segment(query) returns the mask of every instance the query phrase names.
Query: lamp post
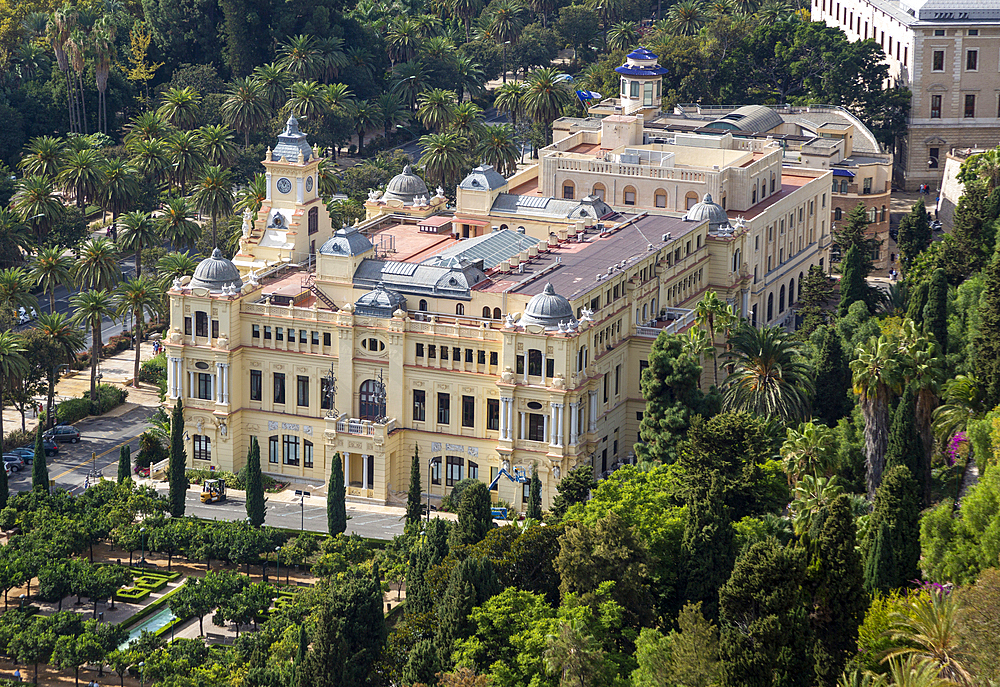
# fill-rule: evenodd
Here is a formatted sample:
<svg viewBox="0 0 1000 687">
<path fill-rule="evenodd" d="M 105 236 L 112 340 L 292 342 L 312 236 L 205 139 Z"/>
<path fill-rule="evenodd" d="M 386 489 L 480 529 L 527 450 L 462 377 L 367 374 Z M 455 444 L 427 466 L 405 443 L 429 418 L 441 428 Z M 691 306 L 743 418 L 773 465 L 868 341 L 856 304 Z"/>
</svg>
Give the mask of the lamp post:
<svg viewBox="0 0 1000 687">
<path fill-rule="evenodd" d="M 507 47 L 512 41 L 508 40 L 503 42 L 503 76 L 502 80 L 504 84 L 507 82 L 506 55 L 507 53 Z"/>
<path fill-rule="evenodd" d="M 143 687 L 144 683 L 144 670 L 145 662 L 140 662 L 138 666 L 140 670 L 140 687 Z"/>
<path fill-rule="evenodd" d="M 430 504 L 431 494 L 432 477 L 433 467 L 436 464 L 440 464 L 440 457 L 431 457 L 428 462 L 428 490 L 427 494 L 428 498 L 427 503 L 427 517 L 428 523 L 430 519 L 431 503 Z"/>
<path fill-rule="evenodd" d="M 276 561 L 276 587 L 280 582 L 280 551 L 281 547 L 276 545 L 275 550 L 277 558 Z"/>
<path fill-rule="evenodd" d="M 140 564 L 145 566 L 144 548 L 144 544 L 146 527 L 140 528 L 141 552 L 141 557 Z"/>
</svg>

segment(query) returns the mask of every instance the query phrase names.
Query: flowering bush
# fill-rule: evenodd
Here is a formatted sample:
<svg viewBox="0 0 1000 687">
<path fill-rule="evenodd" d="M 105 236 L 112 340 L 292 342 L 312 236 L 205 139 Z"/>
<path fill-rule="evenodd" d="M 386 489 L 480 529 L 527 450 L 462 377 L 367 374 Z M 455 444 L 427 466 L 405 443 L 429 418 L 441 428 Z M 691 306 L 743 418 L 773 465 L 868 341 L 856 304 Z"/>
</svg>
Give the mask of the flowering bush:
<svg viewBox="0 0 1000 687">
<path fill-rule="evenodd" d="M 969 448 L 967 435 L 964 431 L 960 431 L 952 437 L 946 450 L 946 460 L 949 467 L 954 466 L 959 458 L 963 458 L 967 455 Z"/>
</svg>

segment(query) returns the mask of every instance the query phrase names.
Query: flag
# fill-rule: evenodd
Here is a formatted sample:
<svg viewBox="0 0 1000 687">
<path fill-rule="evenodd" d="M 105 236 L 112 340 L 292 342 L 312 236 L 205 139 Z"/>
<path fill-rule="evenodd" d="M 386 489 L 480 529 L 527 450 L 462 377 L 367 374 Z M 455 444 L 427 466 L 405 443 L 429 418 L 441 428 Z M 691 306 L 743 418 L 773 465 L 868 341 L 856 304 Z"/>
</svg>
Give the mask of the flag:
<svg viewBox="0 0 1000 687">
<path fill-rule="evenodd" d="M 597 92 L 582 90 L 577 90 L 576 93 L 582 102 L 583 101 L 594 99 L 601 99 L 602 95 Z"/>
</svg>

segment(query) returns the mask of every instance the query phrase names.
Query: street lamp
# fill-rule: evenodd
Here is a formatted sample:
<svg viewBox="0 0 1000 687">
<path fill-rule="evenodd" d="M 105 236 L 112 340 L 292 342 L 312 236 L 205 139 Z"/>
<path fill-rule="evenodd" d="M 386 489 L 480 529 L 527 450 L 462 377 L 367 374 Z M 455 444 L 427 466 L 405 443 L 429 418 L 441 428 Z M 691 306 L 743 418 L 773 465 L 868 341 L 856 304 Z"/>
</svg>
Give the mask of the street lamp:
<svg viewBox="0 0 1000 687">
<path fill-rule="evenodd" d="M 144 683 L 144 670 L 145 662 L 139 662 L 138 666 L 140 670 L 140 687 L 143 687 Z"/>
<path fill-rule="evenodd" d="M 503 79 L 502 78 L 504 85 L 507 81 L 506 58 L 507 47 L 512 41 L 508 40 L 503 43 Z"/>
<path fill-rule="evenodd" d="M 276 545 L 275 550 L 277 558 L 276 563 L 276 587 L 280 582 L 280 553 L 281 547 Z"/>
<path fill-rule="evenodd" d="M 140 528 L 141 552 L 141 557 L 140 564 L 145 566 L 144 548 L 144 544 L 146 527 Z"/>
<path fill-rule="evenodd" d="M 295 496 L 300 496 L 300 514 L 301 520 L 300 529 L 304 531 L 304 499 L 312 494 L 309 491 L 295 490 Z"/>
</svg>

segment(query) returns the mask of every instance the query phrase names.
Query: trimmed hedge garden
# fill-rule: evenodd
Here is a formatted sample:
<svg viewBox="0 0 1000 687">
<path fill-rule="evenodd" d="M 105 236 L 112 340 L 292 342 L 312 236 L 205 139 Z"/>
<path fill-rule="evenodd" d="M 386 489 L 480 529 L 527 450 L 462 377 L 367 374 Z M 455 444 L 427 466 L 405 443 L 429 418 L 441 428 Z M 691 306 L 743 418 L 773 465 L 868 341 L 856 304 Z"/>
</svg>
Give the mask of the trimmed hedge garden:
<svg viewBox="0 0 1000 687">
<path fill-rule="evenodd" d="M 150 589 L 135 586 L 119 589 L 115 594 L 115 599 L 129 603 L 138 603 L 146 599 L 150 594 Z"/>
</svg>

